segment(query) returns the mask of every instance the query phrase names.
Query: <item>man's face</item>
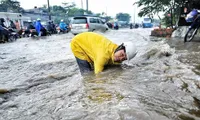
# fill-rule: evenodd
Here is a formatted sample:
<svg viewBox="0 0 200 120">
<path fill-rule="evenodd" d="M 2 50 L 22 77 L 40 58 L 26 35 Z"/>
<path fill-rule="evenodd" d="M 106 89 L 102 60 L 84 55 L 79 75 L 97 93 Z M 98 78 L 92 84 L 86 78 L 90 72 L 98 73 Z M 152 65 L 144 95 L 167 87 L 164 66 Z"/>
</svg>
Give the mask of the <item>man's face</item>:
<svg viewBox="0 0 200 120">
<path fill-rule="evenodd" d="M 127 58 L 125 51 L 123 49 L 121 50 L 120 50 L 115 53 L 114 54 L 114 61 L 117 62 L 121 62 L 128 59 Z"/>
</svg>

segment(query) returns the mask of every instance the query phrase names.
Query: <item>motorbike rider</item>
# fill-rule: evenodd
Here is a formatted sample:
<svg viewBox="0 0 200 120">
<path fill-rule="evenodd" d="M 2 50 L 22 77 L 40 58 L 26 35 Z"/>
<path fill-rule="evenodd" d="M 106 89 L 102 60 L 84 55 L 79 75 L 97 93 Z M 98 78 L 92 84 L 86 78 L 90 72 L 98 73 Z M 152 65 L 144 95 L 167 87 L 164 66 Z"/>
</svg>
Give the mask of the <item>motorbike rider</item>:
<svg viewBox="0 0 200 120">
<path fill-rule="evenodd" d="M 13 21 L 11 19 L 10 22 L 10 26 L 12 29 L 16 29 L 16 27 Z"/>
<path fill-rule="evenodd" d="M 81 73 L 82 74 L 92 71 L 92 69 L 91 65 L 94 66 L 94 70 L 95 74 L 97 74 L 103 71 L 105 65 L 113 65 L 122 63 L 122 61 L 132 59 L 137 53 L 136 49 L 133 44 L 134 43 L 130 42 L 123 43 L 120 45 L 115 44 L 105 37 L 99 34 L 91 32 L 85 32 L 77 35 L 73 38 L 70 44 L 72 51 L 75 57 Z"/>
<path fill-rule="evenodd" d="M 3 40 L 4 38 L 3 39 L 4 32 L 3 34 L 4 29 L 0 24 L 0 43 L 5 41 Z"/>
<path fill-rule="evenodd" d="M 117 22 L 114 22 L 114 29 L 118 30 L 119 28 L 119 26 Z"/>
<path fill-rule="evenodd" d="M 51 22 L 53 28 L 56 34 L 56 26 L 52 20 L 52 24 Z"/>
<path fill-rule="evenodd" d="M 40 36 L 42 35 L 42 31 L 44 27 L 43 27 L 41 23 L 41 19 L 39 18 L 38 18 L 35 24 L 35 27 L 39 37 Z"/>
<path fill-rule="evenodd" d="M 195 25 L 200 23 L 196 22 L 193 21 L 197 21 L 195 20 L 200 19 L 200 14 L 199 16 L 200 11 L 197 9 L 193 9 L 192 11 L 187 14 L 186 19 L 185 17 L 186 22 L 194 22 L 190 25 L 192 26 L 190 27 L 197 26 Z"/>
<path fill-rule="evenodd" d="M 67 25 L 65 24 L 63 19 L 62 19 L 59 25 L 60 30 L 64 32 L 67 31 Z"/>
<path fill-rule="evenodd" d="M 130 29 L 134 28 L 133 27 L 133 24 L 131 22 L 130 24 Z"/>
<path fill-rule="evenodd" d="M 48 21 L 47 29 L 51 34 L 56 33 L 56 29 L 54 23 L 53 25 L 53 21 Z"/>
<path fill-rule="evenodd" d="M 28 20 L 28 24 L 30 25 L 27 26 L 27 30 L 35 29 L 35 28 L 31 20 Z"/>
<path fill-rule="evenodd" d="M 0 25 L 5 28 L 7 28 L 4 23 L 5 22 L 4 18 L 0 18 Z"/>
<path fill-rule="evenodd" d="M 3 41 L 8 41 L 9 36 L 9 32 L 10 33 L 8 28 L 5 26 L 4 22 L 5 22 L 4 18 L 0 18 L 0 25 L 1 29 L 0 32 L 1 30 L 1 35 L 4 35 L 5 36 L 5 40 Z"/>
<path fill-rule="evenodd" d="M 35 28 L 31 20 L 28 20 L 28 25 L 25 31 L 24 30 L 25 34 L 26 35 L 28 36 L 31 35 L 31 30 L 35 29 Z"/>
</svg>

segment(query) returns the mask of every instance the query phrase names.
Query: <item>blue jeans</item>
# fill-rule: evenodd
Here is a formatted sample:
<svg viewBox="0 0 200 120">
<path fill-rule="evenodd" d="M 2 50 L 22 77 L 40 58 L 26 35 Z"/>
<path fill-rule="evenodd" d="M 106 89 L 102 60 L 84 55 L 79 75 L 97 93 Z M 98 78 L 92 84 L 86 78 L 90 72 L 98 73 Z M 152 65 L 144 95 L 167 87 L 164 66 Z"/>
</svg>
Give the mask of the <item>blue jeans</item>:
<svg viewBox="0 0 200 120">
<path fill-rule="evenodd" d="M 81 74 L 87 73 L 92 71 L 92 69 L 90 63 L 88 61 L 79 59 L 80 58 L 75 57 L 80 70 Z"/>
</svg>

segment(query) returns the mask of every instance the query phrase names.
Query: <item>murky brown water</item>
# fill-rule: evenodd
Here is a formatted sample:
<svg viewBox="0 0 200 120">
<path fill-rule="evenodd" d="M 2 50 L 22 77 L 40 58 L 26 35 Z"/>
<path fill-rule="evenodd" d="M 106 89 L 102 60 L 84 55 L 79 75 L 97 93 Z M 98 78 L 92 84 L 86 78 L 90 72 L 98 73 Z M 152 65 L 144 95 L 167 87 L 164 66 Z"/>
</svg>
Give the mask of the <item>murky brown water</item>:
<svg viewBox="0 0 200 120">
<path fill-rule="evenodd" d="M 74 35 L 68 34 L 48 37 L 40 40 L 25 39 L 21 39 L 14 43 L 0 44 L 0 93 L 0 120 L 7 120 L 75 120 L 79 119 L 84 120 L 196 120 L 200 119 L 200 75 L 199 48 L 200 43 L 199 41 L 184 44 L 182 38 L 175 38 L 170 40 L 166 39 L 149 37 L 150 29 L 137 29 L 135 30 L 124 29 L 117 31 L 110 31 L 103 34 L 115 42 L 119 44 L 124 41 L 133 41 L 136 45 L 139 52 L 135 58 L 128 63 L 124 64 L 120 67 L 115 66 L 107 69 L 102 73 L 96 76 L 92 74 L 85 76 L 81 76 L 75 60 L 69 47 L 70 40 Z"/>
</svg>

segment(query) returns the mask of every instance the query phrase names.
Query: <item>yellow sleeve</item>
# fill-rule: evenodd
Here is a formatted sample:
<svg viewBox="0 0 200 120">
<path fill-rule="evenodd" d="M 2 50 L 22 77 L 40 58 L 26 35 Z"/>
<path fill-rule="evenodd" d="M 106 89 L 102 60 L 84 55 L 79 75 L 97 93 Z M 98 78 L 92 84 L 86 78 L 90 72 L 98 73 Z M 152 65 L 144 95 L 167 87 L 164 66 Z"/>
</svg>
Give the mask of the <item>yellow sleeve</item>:
<svg viewBox="0 0 200 120">
<path fill-rule="evenodd" d="M 98 57 L 100 58 L 95 61 L 94 62 L 94 68 L 95 74 L 97 74 L 103 71 L 105 65 L 107 64 L 108 60 L 107 59 L 103 57 Z"/>
</svg>

